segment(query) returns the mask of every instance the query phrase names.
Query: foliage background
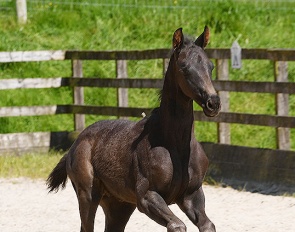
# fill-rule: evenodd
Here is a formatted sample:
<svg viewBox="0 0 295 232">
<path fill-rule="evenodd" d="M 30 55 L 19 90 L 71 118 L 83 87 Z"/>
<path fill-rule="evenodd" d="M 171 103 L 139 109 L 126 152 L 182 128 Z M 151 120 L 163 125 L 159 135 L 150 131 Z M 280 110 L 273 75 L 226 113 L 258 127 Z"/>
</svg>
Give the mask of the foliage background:
<svg viewBox="0 0 295 232">
<path fill-rule="evenodd" d="M 28 22 L 24 25 L 18 25 L 15 10 L 15 1 L 9 0 L 0 0 L 0 51 L 51 50 L 134 50 L 164 48 L 171 48 L 171 35 L 179 27 L 183 27 L 184 33 L 195 36 L 201 33 L 205 24 L 211 28 L 211 41 L 208 47 L 215 48 L 229 48 L 236 39 L 242 48 L 295 48 L 295 0 L 256 0 L 175 0 L 171 1 L 159 0 L 103 0 L 99 1 L 73 0 L 62 1 L 34 0 L 27 0 L 28 16 Z M 5 91 L 0 91 L 0 106 L 42 105 L 65 104 L 72 103 L 71 89 L 63 87 L 58 89 Z M 73 130 L 73 121 L 70 115 L 52 116 L 12 118 L 0 118 L 0 133 L 19 132 Z M 52 77 L 71 76 L 71 67 L 69 61 L 58 62 L 10 63 L 0 64 L 0 78 Z M 237 125 L 233 124 L 231 128 L 231 136 L 232 144 L 268 148 L 275 148 L 275 129 L 266 127 Z M 231 111 L 262 114 L 275 114 L 275 100 L 272 94 L 246 93 L 231 93 L 230 106 Z M 273 81 L 273 64 L 269 61 L 243 61 L 243 68 L 239 70 L 230 70 L 230 80 Z M 128 61 L 128 73 L 130 77 L 139 77 L 162 78 L 162 60 L 153 60 L 151 61 Z M 116 105 L 116 90 L 110 89 L 85 88 L 85 103 L 91 105 Z M 85 77 L 115 77 L 115 62 L 88 61 L 83 63 L 83 69 Z M 155 107 L 159 104 L 157 90 L 129 90 L 130 106 Z M 215 123 L 196 122 L 196 132 L 198 140 L 217 142 Z M 295 82 L 295 62 L 289 62 L 289 81 Z M 295 116 L 295 97 L 290 95 L 290 115 Z M 87 125 L 105 117 L 91 115 L 86 117 Z M 291 149 L 295 150 L 295 141 L 293 140 Z M 295 130 L 291 129 L 292 137 L 295 138 Z"/>
</svg>

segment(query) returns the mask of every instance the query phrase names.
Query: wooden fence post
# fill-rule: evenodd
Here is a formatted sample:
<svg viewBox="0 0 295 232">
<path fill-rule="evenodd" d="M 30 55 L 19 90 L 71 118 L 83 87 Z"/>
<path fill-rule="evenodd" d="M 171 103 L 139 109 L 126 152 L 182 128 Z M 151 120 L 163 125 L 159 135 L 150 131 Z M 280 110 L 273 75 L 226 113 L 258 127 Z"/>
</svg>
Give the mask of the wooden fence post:
<svg viewBox="0 0 295 232">
<path fill-rule="evenodd" d="M 27 21 L 27 7 L 26 0 L 16 0 L 16 9 L 17 13 L 18 21 L 20 24 L 25 24 Z"/>
<path fill-rule="evenodd" d="M 229 63 L 228 59 L 218 59 L 216 60 L 217 68 L 216 73 L 218 81 L 219 80 L 229 80 L 229 67 L 228 63 Z M 226 123 L 218 123 L 218 142 L 224 144 L 231 144 L 230 131 L 230 124 Z M 229 92 L 221 91 L 220 90 L 218 94 L 221 100 L 222 107 L 221 111 L 226 112 L 230 111 L 229 110 Z"/>
<path fill-rule="evenodd" d="M 123 78 L 128 78 L 127 65 L 127 61 L 125 60 L 117 60 L 116 63 L 116 76 L 118 79 Z M 128 89 L 126 88 L 118 88 L 117 97 L 118 106 L 121 107 L 128 107 Z"/>
<path fill-rule="evenodd" d="M 84 105 L 84 88 L 82 87 L 74 87 L 73 90 L 73 100 L 75 105 Z M 72 60 L 72 77 L 83 77 L 82 61 L 80 60 Z M 74 114 L 74 123 L 75 131 L 82 131 L 85 127 L 85 115 L 83 114 Z"/>
<path fill-rule="evenodd" d="M 290 150 L 290 128 L 286 128 L 278 127 L 277 129 L 276 127 L 277 147 L 278 149 L 289 150 Z M 289 112 L 289 95 L 287 94 L 278 93 L 277 95 L 276 93 L 276 114 L 279 116 L 288 116 Z M 275 61 L 274 64 L 274 69 L 275 81 L 280 82 L 288 82 L 288 63 L 285 61 Z"/>
</svg>

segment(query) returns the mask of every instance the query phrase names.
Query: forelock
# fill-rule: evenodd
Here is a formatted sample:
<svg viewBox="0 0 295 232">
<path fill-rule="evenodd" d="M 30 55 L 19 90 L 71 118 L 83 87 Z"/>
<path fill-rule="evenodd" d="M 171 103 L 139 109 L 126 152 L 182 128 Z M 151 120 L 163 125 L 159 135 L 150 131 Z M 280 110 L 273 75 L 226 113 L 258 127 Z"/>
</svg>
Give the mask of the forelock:
<svg viewBox="0 0 295 232">
<path fill-rule="evenodd" d="M 194 42 L 194 38 L 190 36 L 185 35 L 184 38 L 184 43 L 183 41 L 184 45 L 189 45 L 194 43 L 193 40 Z"/>
</svg>

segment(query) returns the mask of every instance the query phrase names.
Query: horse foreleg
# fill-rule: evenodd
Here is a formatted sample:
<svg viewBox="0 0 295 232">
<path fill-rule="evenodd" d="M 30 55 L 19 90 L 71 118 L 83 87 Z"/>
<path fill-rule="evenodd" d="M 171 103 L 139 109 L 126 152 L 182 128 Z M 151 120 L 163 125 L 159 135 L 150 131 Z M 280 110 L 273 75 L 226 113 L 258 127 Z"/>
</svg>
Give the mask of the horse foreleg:
<svg viewBox="0 0 295 232">
<path fill-rule="evenodd" d="M 138 204 L 137 206 L 139 210 L 161 225 L 166 227 L 167 228 L 167 232 L 186 232 L 186 227 L 184 223 L 178 218 L 177 218 L 169 208 L 163 198 L 157 193 L 153 191 L 147 191 L 145 195 L 142 198 L 138 199 Z"/>
<path fill-rule="evenodd" d="M 205 197 L 201 186 L 199 189 L 191 194 L 187 195 L 184 195 L 183 199 L 177 203 L 181 209 L 188 217 L 199 229 L 200 232 L 215 232 L 216 230 L 214 225 L 207 216 L 205 212 Z"/>
</svg>

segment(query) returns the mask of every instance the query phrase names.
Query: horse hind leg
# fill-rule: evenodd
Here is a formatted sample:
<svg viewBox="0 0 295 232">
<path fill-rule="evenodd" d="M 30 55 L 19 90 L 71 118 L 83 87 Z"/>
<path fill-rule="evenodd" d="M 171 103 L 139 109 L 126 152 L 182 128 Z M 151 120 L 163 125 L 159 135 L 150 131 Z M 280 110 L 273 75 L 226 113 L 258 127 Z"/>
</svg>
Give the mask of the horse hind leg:
<svg viewBox="0 0 295 232">
<path fill-rule="evenodd" d="M 104 196 L 101 201 L 100 205 L 101 205 L 105 214 L 105 232 L 123 232 L 125 229 L 126 225 L 130 218 L 136 207 L 134 204 L 127 203 L 125 202 L 119 201 L 115 198 L 111 196 Z"/>
<path fill-rule="evenodd" d="M 67 171 L 68 175 L 71 180 L 78 199 L 80 216 L 81 222 L 81 232 L 93 232 L 94 228 L 94 222 L 96 211 L 102 196 L 103 188 L 101 183 L 99 179 L 95 178 L 93 166 L 91 160 L 92 148 L 90 143 L 86 140 L 82 141 L 71 148 L 68 154 L 69 160 L 67 163 Z"/>
<path fill-rule="evenodd" d="M 78 185 L 80 184 L 76 184 L 72 183 L 77 195 L 79 205 L 79 209 L 81 222 L 81 232 L 93 232 L 94 230 L 94 222 L 97 209 L 98 206 L 102 195 L 99 190 L 100 190 L 99 186 L 98 181 L 90 187 L 84 187 Z"/>
</svg>

